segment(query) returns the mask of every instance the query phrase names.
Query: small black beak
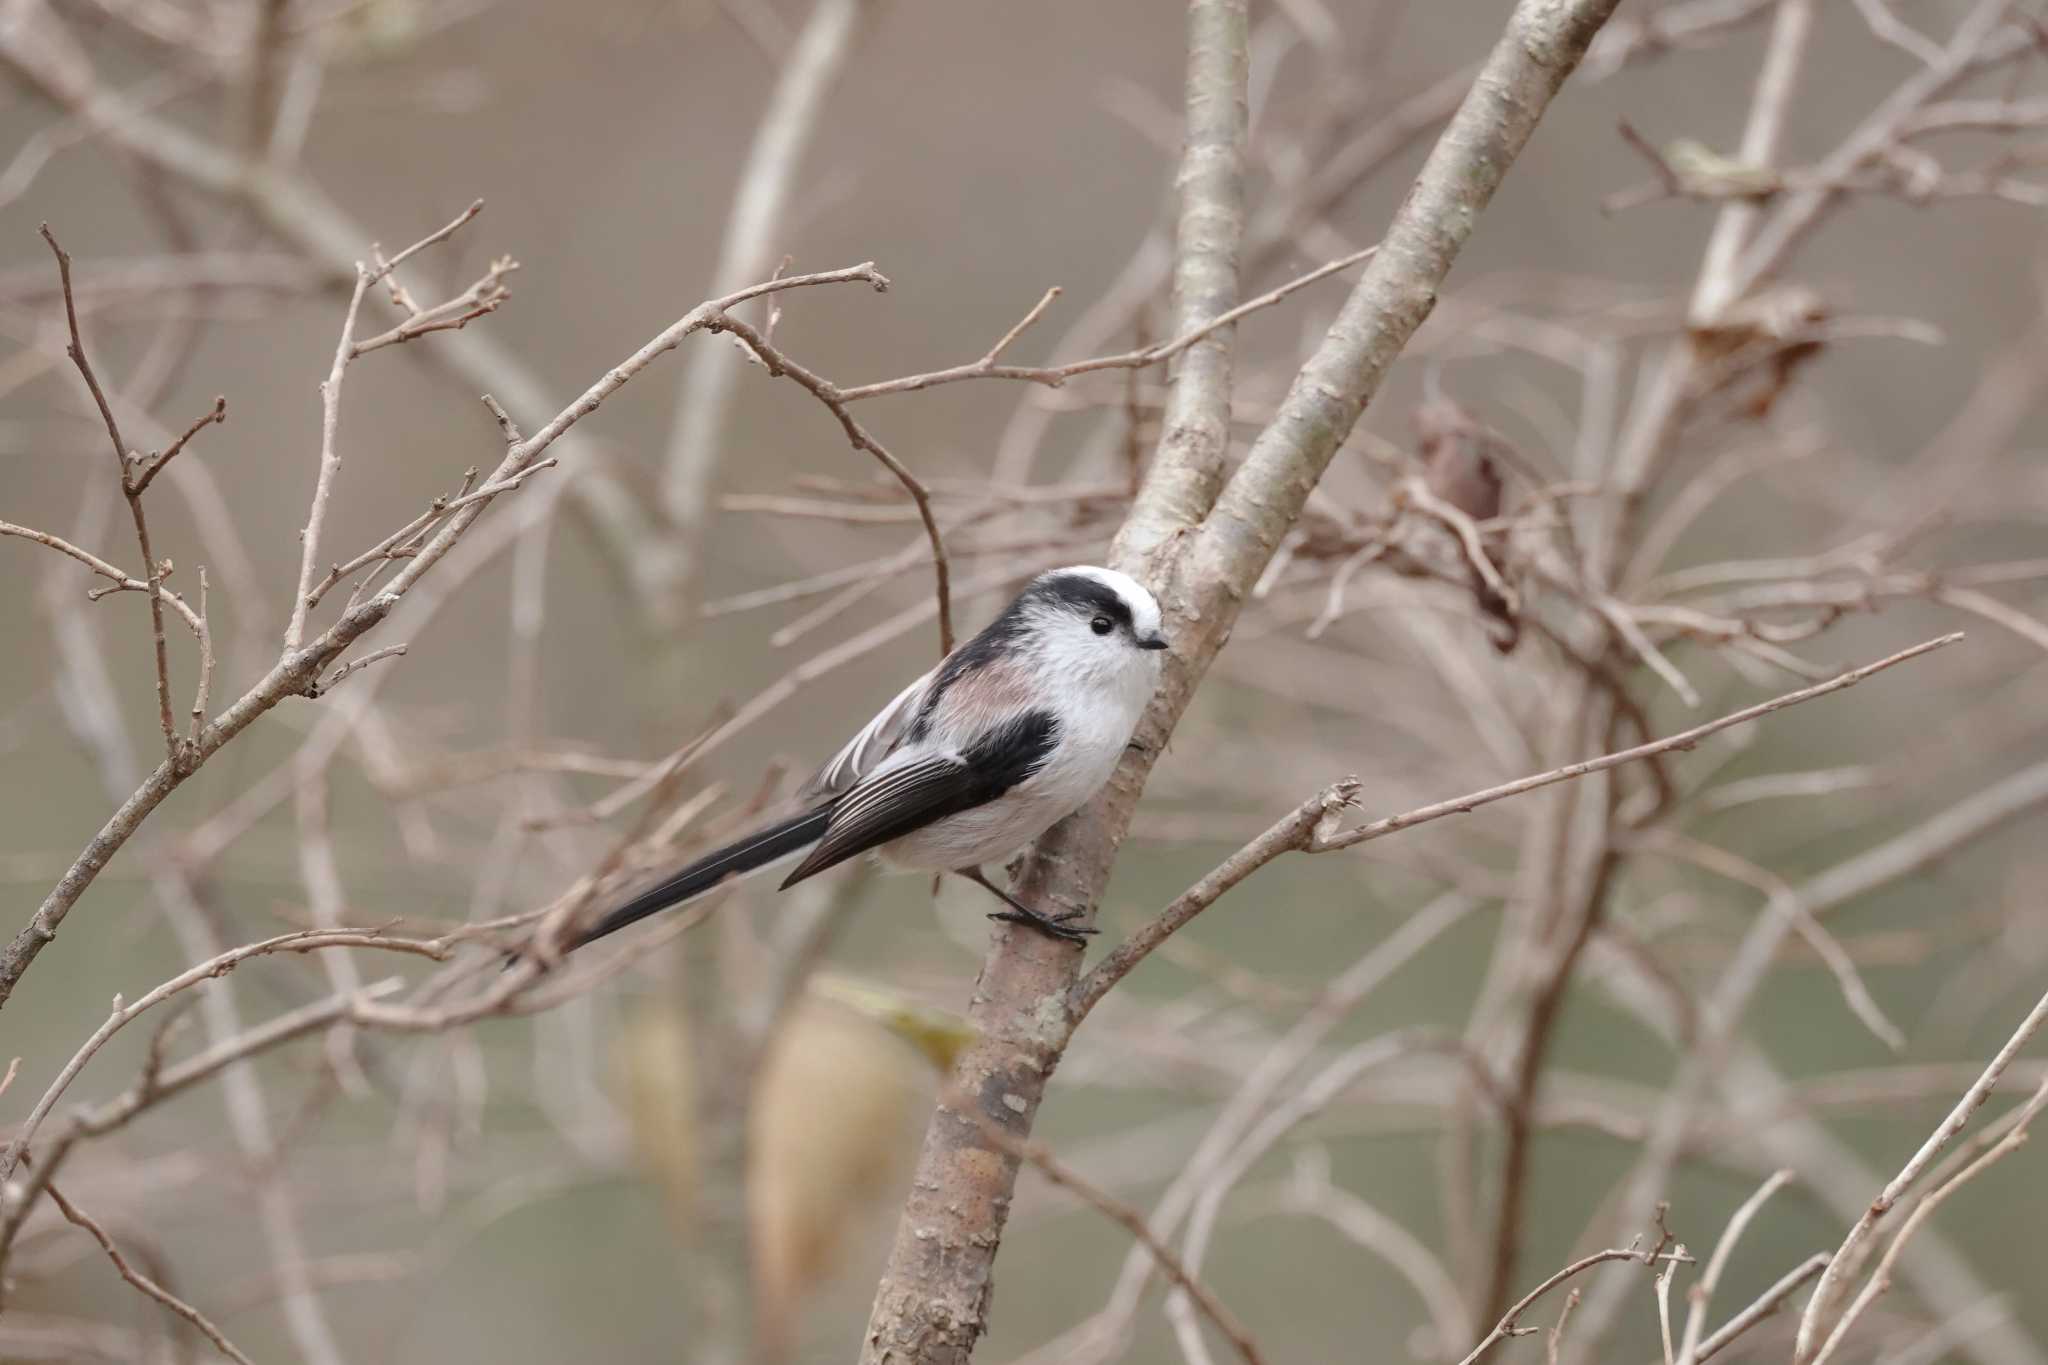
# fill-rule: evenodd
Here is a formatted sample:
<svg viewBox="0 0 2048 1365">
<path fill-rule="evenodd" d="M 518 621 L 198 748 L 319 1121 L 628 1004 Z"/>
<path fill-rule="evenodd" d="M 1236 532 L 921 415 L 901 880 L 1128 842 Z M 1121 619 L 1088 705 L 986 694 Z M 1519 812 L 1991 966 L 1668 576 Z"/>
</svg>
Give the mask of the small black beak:
<svg viewBox="0 0 2048 1365">
<path fill-rule="evenodd" d="M 1138 640 L 1138 647 L 1142 649 L 1161 651 L 1169 649 L 1169 642 L 1163 635 L 1155 634 L 1154 635 Z"/>
</svg>

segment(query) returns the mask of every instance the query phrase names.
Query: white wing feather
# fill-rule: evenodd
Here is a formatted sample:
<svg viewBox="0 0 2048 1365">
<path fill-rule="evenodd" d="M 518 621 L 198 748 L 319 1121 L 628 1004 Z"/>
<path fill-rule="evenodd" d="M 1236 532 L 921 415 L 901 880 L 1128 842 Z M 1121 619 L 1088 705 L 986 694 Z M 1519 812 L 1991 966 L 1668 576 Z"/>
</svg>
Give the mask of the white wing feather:
<svg viewBox="0 0 2048 1365">
<path fill-rule="evenodd" d="M 909 724 L 919 710 L 928 689 L 937 675 L 939 668 L 935 667 L 905 688 L 854 736 L 803 788 L 805 799 L 841 794 L 871 772 L 896 748 Z"/>
</svg>

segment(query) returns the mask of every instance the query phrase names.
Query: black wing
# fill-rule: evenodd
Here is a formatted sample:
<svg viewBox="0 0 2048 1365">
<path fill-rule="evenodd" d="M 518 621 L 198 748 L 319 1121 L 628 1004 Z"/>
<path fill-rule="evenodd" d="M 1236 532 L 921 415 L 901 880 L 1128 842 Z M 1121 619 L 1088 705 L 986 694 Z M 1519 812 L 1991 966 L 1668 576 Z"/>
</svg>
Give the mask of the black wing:
<svg viewBox="0 0 2048 1365">
<path fill-rule="evenodd" d="M 784 889 L 850 858 L 949 816 L 990 802 L 1035 773 L 1058 743 L 1059 723 L 1050 712 L 1034 711 L 994 730 L 961 755 L 936 754 L 865 777 L 833 805 L 823 838 L 782 884 Z"/>
</svg>

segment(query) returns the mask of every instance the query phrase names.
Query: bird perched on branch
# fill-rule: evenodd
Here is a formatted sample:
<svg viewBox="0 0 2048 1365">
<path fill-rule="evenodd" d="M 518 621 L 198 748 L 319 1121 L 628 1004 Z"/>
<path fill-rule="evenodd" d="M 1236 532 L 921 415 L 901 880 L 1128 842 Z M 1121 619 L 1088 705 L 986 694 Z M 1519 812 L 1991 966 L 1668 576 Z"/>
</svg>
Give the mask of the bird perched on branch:
<svg viewBox="0 0 2048 1365">
<path fill-rule="evenodd" d="M 987 627 L 898 694 L 798 793 L 799 812 L 699 858 L 601 916 L 570 945 L 579 946 L 732 881 L 800 858 L 780 886 L 786 888 L 870 849 L 895 867 L 954 873 L 985 887 L 1007 904 L 991 918 L 1029 925 L 1055 938 L 1079 944 L 1092 929 L 1073 925 L 1074 913 L 1048 915 L 1023 904 L 985 878 L 980 865 L 1019 849 L 1086 802 L 1109 779 L 1157 685 L 1160 651 L 1167 650 L 1158 603 L 1147 589 L 1122 572 L 1076 565 L 1040 574 Z"/>
</svg>

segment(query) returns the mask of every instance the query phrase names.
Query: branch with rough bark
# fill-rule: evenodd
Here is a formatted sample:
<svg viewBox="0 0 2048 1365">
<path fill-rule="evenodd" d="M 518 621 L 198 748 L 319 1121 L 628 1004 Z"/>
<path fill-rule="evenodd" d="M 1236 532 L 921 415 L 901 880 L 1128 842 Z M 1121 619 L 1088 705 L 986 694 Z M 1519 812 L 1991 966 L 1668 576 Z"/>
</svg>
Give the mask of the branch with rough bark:
<svg viewBox="0 0 2048 1365">
<path fill-rule="evenodd" d="M 1338 827 L 1341 812 L 1355 805 L 1360 783 L 1354 778 L 1334 784 L 1308 799 L 1198 882 L 1117 947 L 1073 986 L 1065 1008 L 1076 1026 L 1113 987 L 1169 937 L 1258 870 L 1288 852 L 1320 853 L 1340 850 L 1539 789 L 1670 752 L 1691 749 L 1713 734 L 1848 688 L 1876 674 L 1964 639 L 1959 632 L 1933 639 L 1815 685 L 1752 705 L 1692 728 L 1621 751 L 1578 762 L 1346 829 Z"/>
</svg>

